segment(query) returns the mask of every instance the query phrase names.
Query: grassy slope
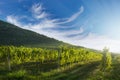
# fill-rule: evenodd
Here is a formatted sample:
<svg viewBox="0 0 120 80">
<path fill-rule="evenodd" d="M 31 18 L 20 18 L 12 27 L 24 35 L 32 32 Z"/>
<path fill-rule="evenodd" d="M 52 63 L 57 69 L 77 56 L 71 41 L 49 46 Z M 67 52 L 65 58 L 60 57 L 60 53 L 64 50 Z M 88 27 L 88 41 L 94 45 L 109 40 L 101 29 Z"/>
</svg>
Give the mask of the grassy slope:
<svg viewBox="0 0 120 80">
<path fill-rule="evenodd" d="M 64 43 L 61 41 L 56 40 L 52 38 L 47 37 L 43 35 L 41 35 L 37 33 L 27 30 L 20 28 L 14 25 L 10 24 L 6 22 L 0 21 L 0 45 L 11 45 L 20 46 L 22 45 L 36 47 L 54 47 L 58 46 L 62 44 L 66 45 L 68 44 Z"/>
</svg>

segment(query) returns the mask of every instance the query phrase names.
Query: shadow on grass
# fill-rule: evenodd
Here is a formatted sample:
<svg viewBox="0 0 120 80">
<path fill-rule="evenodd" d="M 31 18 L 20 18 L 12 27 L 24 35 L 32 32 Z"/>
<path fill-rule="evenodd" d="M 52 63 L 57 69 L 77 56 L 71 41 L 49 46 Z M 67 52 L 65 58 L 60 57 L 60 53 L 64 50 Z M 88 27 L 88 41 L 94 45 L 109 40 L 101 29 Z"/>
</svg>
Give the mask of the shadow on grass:
<svg viewBox="0 0 120 80">
<path fill-rule="evenodd" d="M 93 71 L 96 69 L 99 64 L 99 62 L 90 62 L 92 63 L 88 63 L 83 65 L 78 65 L 74 67 L 69 70 L 56 74 L 50 77 L 49 80 L 86 80 L 87 77 L 88 79 L 88 77 L 93 75 L 91 74 L 92 72 Z"/>
<path fill-rule="evenodd" d="M 113 63 L 112 67 L 112 71 L 107 75 L 106 76 L 107 79 L 112 80 L 120 80 L 120 62 L 118 61 L 115 62 L 117 63 Z"/>
<path fill-rule="evenodd" d="M 0 63 L 0 77 L 2 75 L 6 75 L 9 71 L 6 69 L 7 67 L 5 63 L 1 62 Z"/>
<path fill-rule="evenodd" d="M 30 74 L 34 75 L 38 75 L 42 72 L 48 72 L 54 69 L 58 68 L 58 64 L 54 62 L 44 63 L 41 64 L 40 62 L 27 62 L 25 63 L 13 66 L 12 69 L 13 71 L 16 70 L 22 69 L 25 70 Z"/>
<path fill-rule="evenodd" d="M 28 62 L 26 63 L 21 64 L 13 66 L 12 67 L 12 72 L 17 71 L 21 69 L 25 70 L 27 71 L 27 75 L 30 76 L 32 75 L 37 77 L 38 75 L 38 79 L 31 79 L 32 80 L 55 80 L 85 80 L 90 76 L 92 76 L 92 74 L 91 74 L 96 68 L 99 64 L 99 62 L 92 62 L 84 64 L 78 64 L 75 66 L 69 69 L 64 70 L 59 72 L 57 72 L 54 74 L 48 77 L 46 77 L 42 76 L 41 73 L 44 72 L 48 72 L 52 70 L 54 70 L 58 68 L 58 64 L 54 62 L 44 63 L 42 64 L 38 62 Z M 7 71 L 3 70 L 0 70 L 0 75 L 4 75 L 4 76 L 10 72 L 6 70 Z M 41 79 L 40 79 L 40 76 L 41 75 L 41 77 Z"/>
</svg>

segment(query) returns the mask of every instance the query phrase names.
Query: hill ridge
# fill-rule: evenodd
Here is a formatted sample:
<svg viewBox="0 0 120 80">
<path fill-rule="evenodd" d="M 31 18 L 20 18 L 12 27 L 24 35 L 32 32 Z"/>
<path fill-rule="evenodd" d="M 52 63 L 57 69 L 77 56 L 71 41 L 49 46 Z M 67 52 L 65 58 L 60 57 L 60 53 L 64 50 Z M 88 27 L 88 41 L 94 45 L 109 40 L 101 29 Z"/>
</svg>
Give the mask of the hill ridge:
<svg viewBox="0 0 120 80">
<path fill-rule="evenodd" d="M 19 27 L 7 22 L 3 21 L 0 20 L 0 45 L 10 45 L 19 46 L 23 45 L 24 47 L 24 45 L 31 46 L 54 46 L 54 47 L 64 44 L 68 44 L 61 41 L 59 41 L 53 38 L 50 38 L 46 36 L 32 31 L 25 29 Z"/>
</svg>

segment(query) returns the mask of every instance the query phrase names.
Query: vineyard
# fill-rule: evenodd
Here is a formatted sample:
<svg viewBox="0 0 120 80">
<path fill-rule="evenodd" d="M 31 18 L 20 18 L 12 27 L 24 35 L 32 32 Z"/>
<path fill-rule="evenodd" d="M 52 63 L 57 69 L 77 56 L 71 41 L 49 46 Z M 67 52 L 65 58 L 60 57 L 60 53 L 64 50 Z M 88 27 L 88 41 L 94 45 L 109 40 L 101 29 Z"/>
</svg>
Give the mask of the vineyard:
<svg viewBox="0 0 120 80">
<path fill-rule="evenodd" d="M 55 49 L 31 48 L 24 47 L 6 46 L 1 46 L 0 49 L 0 80 L 80 80 L 113 80 L 114 77 L 114 74 L 111 73 L 115 72 L 117 68 L 118 67 L 115 67 L 120 65 L 115 65 L 119 63 L 119 57 L 113 56 L 111 58 L 111 55 L 107 49 L 104 49 L 103 52 L 90 50 L 85 48 L 64 47 L 60 47 Z M 114 79 L 114 80 L 118 80 L 119 79 Z M 114 62 L 114 64 L 111 63 Z M 119 74 L 120 73 L 116 74 L 119 75 Z M 115 63 L 116 61 L 117 63 Z"/>
</svg>

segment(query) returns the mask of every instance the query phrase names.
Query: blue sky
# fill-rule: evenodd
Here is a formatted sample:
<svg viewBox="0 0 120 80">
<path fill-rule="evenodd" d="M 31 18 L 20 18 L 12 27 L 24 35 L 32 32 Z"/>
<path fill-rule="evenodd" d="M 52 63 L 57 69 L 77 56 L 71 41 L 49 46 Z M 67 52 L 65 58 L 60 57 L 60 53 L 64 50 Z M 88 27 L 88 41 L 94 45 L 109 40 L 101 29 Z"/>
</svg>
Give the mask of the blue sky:
<svg viewBox="0 0 120 80">
<path fill-rule="evenodd" d="M 91 48 L 98 49 L 102 50 L 105 46 L 111 49 L 109 50 L 115 52 L 120 52 L 120 46 L 119 48 L 120 42 L 120 38 L 119 34 L 120 30 L 120 0 L 0 0 L 0 19 L 8 22 L 18 26 L 22 28 L 31 30 L 44 35 L 69 43 L 86 47 Z"/>
</svg>

